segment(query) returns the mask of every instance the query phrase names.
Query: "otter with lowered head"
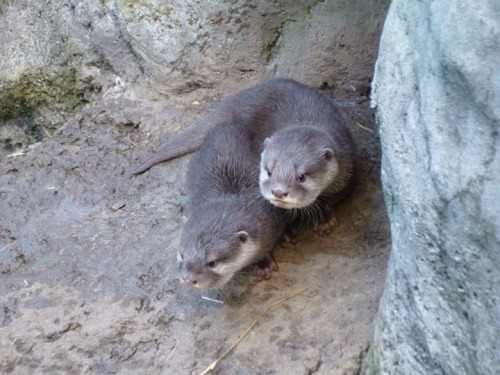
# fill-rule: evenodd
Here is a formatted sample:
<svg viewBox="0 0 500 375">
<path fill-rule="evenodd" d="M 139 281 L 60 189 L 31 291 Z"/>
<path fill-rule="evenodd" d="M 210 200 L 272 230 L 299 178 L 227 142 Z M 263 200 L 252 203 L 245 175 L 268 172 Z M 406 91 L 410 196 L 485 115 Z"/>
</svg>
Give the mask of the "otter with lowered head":
<svg viewBox="0 0 500 375">
<path fill-rule="evenodd" d="M 258 182 L 259 143 L 251 130 L 243 124 L 221 124 L 210 130 L 199 150 L 192 158 L 187 171 L 188 205 L 187 209 L 189 217 L 183 228 L 178 255 L 181 279 L 185 284 L 202 289 L 220 287 L 228 282 L 238 270 L 253 265 L 254 271 L 260 279 L 268 279 L 277 268 L 271 253 L 282 240 L 284 233 L 284 219 L 282 211 L 272 206 L 260 196 Z"/>
</svg>

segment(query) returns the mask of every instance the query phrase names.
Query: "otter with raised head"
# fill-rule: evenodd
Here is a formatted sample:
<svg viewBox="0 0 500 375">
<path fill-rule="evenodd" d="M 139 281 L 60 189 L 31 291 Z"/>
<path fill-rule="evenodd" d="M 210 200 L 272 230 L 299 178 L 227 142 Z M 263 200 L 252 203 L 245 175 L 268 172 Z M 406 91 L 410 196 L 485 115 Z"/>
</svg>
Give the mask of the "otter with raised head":
<svg viewBox="0 0 500 375">
<path fill-rule="evenodd" d="M 334 208 L 350 191 L 353 185 L 353 168 L 354 146 L 351 134 L 343 116 L 330 99 L 318 91 L 291 80 L 279 80 L 274 86 L 275 96 L 269 98 L 268 108 L 275 108 L 267 121 L 280 124 L 279 128 L 269 137 L 265 139 L 263 151 L 261 155 L 259 183 L 262 195 L 273 204 L 289 211 L 288 217 L 301 223 L 312 223 L 316 231 L 321 235 L 330 233 L 332 227 L 337 224 L 334 214 Z"/>
<path fill-rule="evenodd" d="M 282 211 L 271 205 L 260 196 L 258 184 L 260 142 L 256 142 L 255 134 L 246 125 L 236 124 L 221 124 L 210 130 L 199 150 L 192 158 L 187 171 L 188 209 L 189 218 L 183 227 L 178 255 L 181 279 L 185 284 L 202 289 L 220 287 L 228 282 L 237 271 L 252 265 L 259 279 L 268 279 L 277 268 L 271 253 L 284 236 L 284 220 Z"/>
<path fill-rule="evenodd" d="M 256 143 L 261 149 L 259 184 L 263 197 L 276 206 L 285 209 L 290 222 L 312 223 L 319 234 L 328 234 L 336 222 L 333 211 L 335 205 L 348 194 L 353 182 L 353 141 L 343 116 L 332 100 L 319 91 L 290 79 L 271 79 L 253 87 L 246 89 L 227 98 L 217 106 L 199 124 L 174 137 L 149 159 L 135 170 L 134 174 L 141 173 L 159 162 L 177 157 L 197 149 L 202 142 L 208 130 L 220 123 L 229 123 L 236 124 L 252 132 Z"/>
</svg>

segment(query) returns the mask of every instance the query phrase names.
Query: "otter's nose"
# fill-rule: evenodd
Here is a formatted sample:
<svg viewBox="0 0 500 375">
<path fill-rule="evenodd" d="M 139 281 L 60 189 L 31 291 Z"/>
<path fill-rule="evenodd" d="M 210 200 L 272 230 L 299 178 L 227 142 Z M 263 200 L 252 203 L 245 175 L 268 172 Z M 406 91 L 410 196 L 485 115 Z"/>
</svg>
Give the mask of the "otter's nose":
<svg viewBox="0 0 500 375">
<path fill-rule="evenodd" d="M 197 284 L 197 280 L 188 278 L 183 278 L 182 280 L 184 284 L 189 285 L 195 287 Z"/>
<path fill-rule="evenodd" d="M 277 198 L 284 198 L 288 196 L 288 194 L 287 192 L 280 189 L 274 189 L 276 190 L 272 190 L 272 194 Z"/>
</svg>

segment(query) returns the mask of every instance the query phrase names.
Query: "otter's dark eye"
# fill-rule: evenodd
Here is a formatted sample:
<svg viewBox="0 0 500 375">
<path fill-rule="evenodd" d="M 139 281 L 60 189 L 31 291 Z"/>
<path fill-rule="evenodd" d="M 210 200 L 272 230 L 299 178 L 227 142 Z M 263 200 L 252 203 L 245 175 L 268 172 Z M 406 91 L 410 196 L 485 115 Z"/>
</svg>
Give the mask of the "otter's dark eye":
<svg viewBox="0 0 500 375">
<path fill-rule="evenodd" d="M 268 177 L 271 177 L 272 173 L 271 172 L 267 167 L 266 170 Z"/>
<path fill-rule="evenodd" d="M 305 181 L 306 177 L 303 173 L 301 176 L 300 174 L 297 178 L 297 181 L 302 183 L 303 182 Z"/>
<path fill-rule="evenodd" d="M 211 262 L 207 262 L 209 263 L 207 264 L 209 268 L 211 268 L 215 267 L 216 263 L 216 261 L 209 261 Z"/>
</svg>

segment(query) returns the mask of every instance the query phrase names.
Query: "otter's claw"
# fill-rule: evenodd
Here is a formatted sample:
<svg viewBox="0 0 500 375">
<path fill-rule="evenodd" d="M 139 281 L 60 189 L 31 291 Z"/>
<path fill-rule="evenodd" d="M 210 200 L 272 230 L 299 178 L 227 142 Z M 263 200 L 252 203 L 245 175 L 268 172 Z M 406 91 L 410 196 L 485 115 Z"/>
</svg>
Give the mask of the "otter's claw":
<svg viewBox="0 0 500 375">
<path fill-rule="evenodd" d="M 283 240 L 280 245 L 282 248 L 286 248 L 290 245 L 296 245 L 298 241 L 297 240 L 297 235 L 291 231 L 288 231 L 284 233 Z"/>
<path fill-rule="evenodd" d="M 325 222 L 319 222 L 315 224 L 313 230 L 319 234 L 320 236 L 329 235 L 334 227 L 339 225 L 339 224 L 335 217 L 332 217 L 331 219 Z"/>
<path fill-rule="evenodd" d="M 273 271 L 278 271 L 279 267 L 274 259 L 270 253 L 269 255 L 259 261 L 253 265 L 253 273 L 257 276 L 258 280 L 266 280 L 270 279 Z"/>
</svg>

